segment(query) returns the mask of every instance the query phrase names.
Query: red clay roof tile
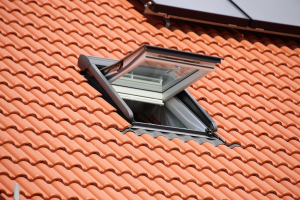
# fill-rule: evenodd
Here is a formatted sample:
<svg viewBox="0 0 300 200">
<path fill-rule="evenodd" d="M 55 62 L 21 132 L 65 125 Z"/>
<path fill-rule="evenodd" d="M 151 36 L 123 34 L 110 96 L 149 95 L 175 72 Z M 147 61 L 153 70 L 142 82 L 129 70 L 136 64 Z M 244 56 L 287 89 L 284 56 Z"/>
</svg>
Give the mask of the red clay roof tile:
<svg viewBox="0 0 300 200">
<path fill-rule="evenodd" d="M 161 20 L 152 16 L 144 16 L 136 10 L 131 3 L 121 0 L 108 1 L 104 0 L 82 2 L 40 1 L 1 2 L 0 71 L 0 139 L 1 151 L 0 155 L 1 197 L 11 198 L 13 194 L 13 183 L 18 182 L 21 186 L 21 198 L 80 198 L 129 199 L 136 198 L 147 199 L 151 198 L 218 199 L 222 198 L 237 199 L 278 199 L 299 198 L 300 157 L 299 146 L 299 101 L 300 53 L 298 41 L 292 38 L 280 38 L 251 33 L 243 34 L 238 31 L 198 24 L 173 23 L 170 29 L 165 28 Z M 84 78 L 78 74 L 77 59 L 80 53 L 119 59 L 131 52 L 139 46 L 146 43 L 153 45 L 225 57 L 216 71 L 187 89 L 214 119 L 219 127 L 218 133 L 225 138 L 227 144 L 239 143 L 241 147 L 228 148 L 224 145 L 214 146 L 208 143 L 200 144 L 191 140 L 186 143 L 177 138 L 170 141 L 162 136 L 155 138 L 147 134 L 139 136 L 132 132 L 123 134 L 119 132 L 130 125 L 116 113 L 114 108 L 103 99 L 99 93 L 86 83 Z"/>
</svg>

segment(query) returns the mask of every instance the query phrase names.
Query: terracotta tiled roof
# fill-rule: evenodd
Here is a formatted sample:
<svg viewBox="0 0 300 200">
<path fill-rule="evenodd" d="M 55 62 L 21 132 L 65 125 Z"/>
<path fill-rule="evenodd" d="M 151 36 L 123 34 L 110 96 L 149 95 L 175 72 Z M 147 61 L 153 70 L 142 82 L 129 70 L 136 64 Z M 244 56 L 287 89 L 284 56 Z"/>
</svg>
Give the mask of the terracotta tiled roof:
<svg viewBox="0 0 300 200">
<path fill-rule="evenodd" d="M 136 11 L 132 4 L 124 0 L 66 1 L 53 0 L 47 1 L 25 0 L 21 1 L 0 1 L 0 130 L 0 187 L 1 197 L 12 199 L 14 183 L 20 183 L 21 198 L 48 199 L 92 198 L 97 199 L 211 199 L 296 199 L 300 198 L 300 121 L 300 49 L 299 40 L 253 33 L 244 33 L 234 30 L 180 22 L 173 23 L 168 30 L 160 19 L 150 16 L 146 17 Z M 123 134 L 119 131 L 129 126 L 101 96 L 98 92 L 86 83 L 84 78 L 78 73 L 77 61 L 79 54 L 84 54 L 119 59 L 143 44 L 148 44 L 224 57 L 226 58 L 211 74 L 187 88 L 218 124 L 218 133 L 225 138 L 228 145 L 238 143 L 240 147 L 229 148 L 225 145 L 214 146 L 209 143 L 199 144 L 192 140 L 185 143 L 179 139 L 169 140 L 161 136 L 154 138 L 147 134 L 138 136 L 131 132 Z"/>
</svg>

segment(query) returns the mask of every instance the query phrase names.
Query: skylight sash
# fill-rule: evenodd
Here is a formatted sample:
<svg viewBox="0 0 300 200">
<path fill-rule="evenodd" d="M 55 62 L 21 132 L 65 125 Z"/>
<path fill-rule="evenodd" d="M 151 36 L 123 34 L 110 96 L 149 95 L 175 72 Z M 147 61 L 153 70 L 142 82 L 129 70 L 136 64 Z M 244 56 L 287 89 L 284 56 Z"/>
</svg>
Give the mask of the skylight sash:
<svg viewBox="0 0 300 200">
<path fill-rule="evenodd" d="M 142 99 L 146 102 L 156 102 L 157 104 L 161 104 L 175 95 L 205 75 L 214 70 L 214 67 L 217 62 L 215 60 L 211 61 L 210 59 L 216 59 L 203 55 L 201 55 L 188 52 L 184 52 L 157 47 L 154 47 L 145 45 L 125 57 L 115 64 L 102 69 L 101 71 L 119 94 L 126 99 Z"/>
</svg>

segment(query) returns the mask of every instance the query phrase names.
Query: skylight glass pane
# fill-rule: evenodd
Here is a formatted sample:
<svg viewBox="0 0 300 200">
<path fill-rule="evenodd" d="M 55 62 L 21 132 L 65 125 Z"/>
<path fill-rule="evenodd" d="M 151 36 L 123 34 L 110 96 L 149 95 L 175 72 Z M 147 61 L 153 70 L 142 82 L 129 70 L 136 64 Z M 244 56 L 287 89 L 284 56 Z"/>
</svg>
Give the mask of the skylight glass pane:
<svg viewBox="0 0 300 200">
<path fill-rule="evenodd" d="M 147 60 L 142 63 L 142 64 L 125 74 L 123 76 L 112 82 L 113 85 L 125 86 L 127 87 L 146 90 L 156 92 L 164 92 L 179 82 L 197 71 L 195 69 L 178 65 L 167 63 L 152 61 Z"/>
</svg>

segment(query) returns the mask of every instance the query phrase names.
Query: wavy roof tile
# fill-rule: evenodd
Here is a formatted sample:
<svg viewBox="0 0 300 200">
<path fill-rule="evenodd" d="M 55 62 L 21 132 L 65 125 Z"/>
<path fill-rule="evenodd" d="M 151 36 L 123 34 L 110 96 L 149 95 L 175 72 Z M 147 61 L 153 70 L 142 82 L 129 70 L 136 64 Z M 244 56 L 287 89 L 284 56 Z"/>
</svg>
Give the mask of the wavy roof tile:
<svg viewBox="0 0 300 200">
<path fill-rule="evenodd" d="M 3 198 L 12 200 L 15 182 L 20 184 L 21 199 L 170 199 L 300 199 L 300 125 L 299 121 L 300 109 L 300 44 L 298 39 L 253 33 L 241 32 L 236 30 L 182 22 L 173 22 L 168 30 L 164 25 L 162 20 L 152 16 L 144 16 L 133 6 L 139 6 L 137 1 L 128 2 L 124 0 L 47 1 L 25 0 L 21 1 L 0 1 L 0 176 L 0 191 Z M 192 140 L 185 142 L 177 138 L 170 140 L 162 136 L 154 138 L 147 134 L 137 135 L 132 132 L 123 133 L 119 132 L 131 125 L 114 112 L 117 111 L 103 99 L 100 93 L 87 84 L 85 79 L 78 73 L 77 61 L 79 54 L 84 54 L 119 59 L 143 44 L 147 44 L 224 57 L 225 59 L 214 72 L 192 85 L 188 90 L 213 118 L 218 126 L 218 134 L 225 138 L 228 146 L 236 142 L 241 145 L 231 149 L 225 145 L 214 146 L 209 143 L 200 144 Z"/>
</svg>

